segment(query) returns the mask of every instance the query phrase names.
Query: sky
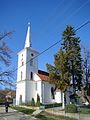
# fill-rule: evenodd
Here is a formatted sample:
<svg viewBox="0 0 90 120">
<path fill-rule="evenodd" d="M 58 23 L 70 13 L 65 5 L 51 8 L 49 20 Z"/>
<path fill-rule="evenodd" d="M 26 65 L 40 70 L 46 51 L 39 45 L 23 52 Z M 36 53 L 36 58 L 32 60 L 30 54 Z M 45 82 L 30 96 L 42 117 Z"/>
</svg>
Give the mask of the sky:
<svg viewBox="0 0 90 120">
<path fill-rule="evenodd" d="M 17 53 L 24 48 L 25 40 L 27 31 L 28 23 L 29 22 L 30 22 L 31 28 L 31 35 L 32 47 L 40 53 L 52 45 L 56 42 L 62 39 L 62 34 L 67 25 L 72 25 L 75 29 L 79 27 L 81 25 L 89 20 L 90 20 L 90 0 L 0 0 L 0 31 L 1 33 L 10 31 L 14 31 L 11 37 L 4 40 L 8 45 L 12 51 L 12 55 L 11 53 L 12 58 L 11 67 L 12 69 L 16 69 L 17 67 L 17 62 L 18 58 Z M 49 63 L 53 65 L 54 61 L 54 54 L 57 53 L 61 46 L 59 42 L 58 44 L 41 55 L 38 58 L 39 69 L 46 71 L 47 71 L 46 67 L 46 63 Z M 90 44 L 90 23 L 89 23 L 81 29 L 76 32 L 77 36 L 80 37 L 81 41 L 81 44 L 87 48 L 89 48 Z M 17 73 L 17 71 L 16 70 L 15 73 L 15 77 Z"/>
</svg>

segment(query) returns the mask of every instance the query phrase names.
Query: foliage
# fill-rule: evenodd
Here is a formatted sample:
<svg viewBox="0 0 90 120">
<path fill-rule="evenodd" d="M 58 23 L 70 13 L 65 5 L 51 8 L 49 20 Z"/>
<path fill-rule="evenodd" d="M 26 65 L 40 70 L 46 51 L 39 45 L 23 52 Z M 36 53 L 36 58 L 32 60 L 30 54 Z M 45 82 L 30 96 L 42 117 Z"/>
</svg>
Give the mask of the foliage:
<svg viewBox="0 0 90 120">
<path fill-rule="evenodd" d="M 38 106 L 39 108 L 40 104 L 40 97 L 37 93 L 37 99 L 36 106 Z"/>
<path fill-rule="evenodd" d="M 69 113 L 74 113 L 79 112 L 77 110 L 77 106 L 74 104 L 70 104 L 65 106 L 65 111 Z"/>
<path fill-rule="evenodd" d="M 31 106 L 35 106 L 35 101 L 33 97 L 31 101 Z"/>
<path fill-rule="evenodd" d="M 54 56 L 54 66 L 50 65 L 51 64 L 46 64 L 48 72 L 49 72 L 49 77 L 48 81 L 51 83 L 54 83 L 58 89 L 60 89 L 62 91 L 66 91 L 68 86 L 70 85 L 70 81 L 73 80 L 73 84 L 74 92 L 76 89 L 79 89 L 79 91 L 82 84 L 82 65 L 81 52 L 80 54 L 81 50 L 79 43 L 80 45 L 80 38 L 76 37 L 75 31 L 73 27 L 69 26 L 67 26 L 62 35 L 62 47 Z M 76 87 L 77 85 L 77 88 Z"/>
<path fill-rule="evenodd" d="M 80 42 L 80 38 L 75 36 L 77 35 L 76 34 L 74 28 L 71 26 L 67 26 L 67 27 L 63 33 L 63 39 L 62 37 L 63 41 L 63 42 L 62 44 L 63 48 L 65 51 L 67 55 L 66 60 L 67 58 L 67 63 L 68 71 L 71 73 L 73 82 L 73 88 L 76 89 L 76 85 L 79 90 L 80 90 L 82 83 L 82 62 L 81 53 Z"/>
<path fill-rule="evenodd" d="M 70 75 L 67 68 L 66 63 L 66 55 L 62 48 L 61 48 L 59 52 L 54 55 L 55 63 L 54 61 L 55 66 L 49 65 L 51 64 L 46 64 L 48 72 L 49 72 L 49 82 L 51 83 L 53 83 L 57 86 L 55 87 L 63 91 L 67 91 L 66 90 L 70 82 Z"/>
<path fill-rule="evenodd" d="M 62 103 L 54 103 L 52 104 L 41 104 L 41 106 L 45 106 L 45 108 L 49 108 L 58 107 L 62 106 Z"/>
</svg>

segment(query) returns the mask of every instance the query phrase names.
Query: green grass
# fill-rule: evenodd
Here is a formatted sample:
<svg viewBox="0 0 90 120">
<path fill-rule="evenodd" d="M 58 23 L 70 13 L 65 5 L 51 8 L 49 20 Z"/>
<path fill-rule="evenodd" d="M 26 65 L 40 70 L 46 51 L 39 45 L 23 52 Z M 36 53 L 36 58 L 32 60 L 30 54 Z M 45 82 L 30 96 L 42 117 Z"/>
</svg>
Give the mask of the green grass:
<svg viewBox="0 0 90 120">
<path fill-rule="evenodd" d="M 53 118 L 47 117 L 44 115 L 39 114 L 39 115 L 36 116 L 36 118 L 39 118 L 41 120 L 56 120 Z"/>
<path fill-rule="evenodd" d="M 35 110 L 22 107 L 13 107 L 11 108 L 15 109 L 20 112 L 24 112 L 23 113 L 31 115 Z"/>
<path fill-rule="evenodd" d="M 43 112 L 38 115 L 34 117 L 41 119 L 39 120 L 78 120 L 76 119 L 63 116 L 57 116 L 49 114 L 45 112 Z"/>
<path fill-rule="evenodd" d="M 80 114 L 90 114 L 90 108 L 81 108 Z"/>
</svg>

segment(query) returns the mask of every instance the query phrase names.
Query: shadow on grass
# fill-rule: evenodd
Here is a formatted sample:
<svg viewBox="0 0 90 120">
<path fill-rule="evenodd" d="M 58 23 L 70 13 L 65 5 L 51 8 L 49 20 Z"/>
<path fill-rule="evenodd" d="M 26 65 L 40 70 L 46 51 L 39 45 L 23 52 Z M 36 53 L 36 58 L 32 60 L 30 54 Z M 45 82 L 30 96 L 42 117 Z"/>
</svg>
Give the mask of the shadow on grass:
<svg viewBox="0 0 90 120">
<path fill-rule="evenodd" d="M 41 119 L 39 120 L 76 120 L 78 119 L 72 118 L 71 118 L 64 116 L 56 116 L 51 114 L 45 113 L 47 112 L 43 112 L 38 115 L 34 117 Z"/>
<path fill-rule="evenodd" d="M 55 119 L 48 117 L 47 117 L 44 115 L 38 114 L 40 115 L 35 116 L 35 117 L 40 119 L 41 120 L 55 120 Z"/>
</svg>

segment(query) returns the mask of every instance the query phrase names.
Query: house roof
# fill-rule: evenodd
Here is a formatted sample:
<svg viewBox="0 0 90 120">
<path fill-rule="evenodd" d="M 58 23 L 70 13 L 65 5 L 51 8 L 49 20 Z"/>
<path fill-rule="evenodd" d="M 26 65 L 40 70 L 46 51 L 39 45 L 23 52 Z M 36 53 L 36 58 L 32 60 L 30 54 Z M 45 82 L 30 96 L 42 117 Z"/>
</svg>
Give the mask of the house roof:
<svg viewBox="0 0 90 120">
<path fill-rule="evenodd" d="M 5 96 L 10 95 L 10 96 L 15 97 L 16 95 L 16 91 L 14 90 L 9 91 L 11 90 L 0 90 L 0 97 L 1 95 Z"/>
<path fill-rule="evenodd" d="M 48 81 L 49 72 L 48 74 L 47 72 L 40 70 L 38 70 L 38 75 L 42 81 Z"/>
<path fill-rule="evenodd" d="M 10 91 L 6 94 L 11 96 L 14 97 L 16 96 L 16 91 Z"/>
</svg>

